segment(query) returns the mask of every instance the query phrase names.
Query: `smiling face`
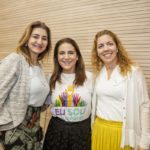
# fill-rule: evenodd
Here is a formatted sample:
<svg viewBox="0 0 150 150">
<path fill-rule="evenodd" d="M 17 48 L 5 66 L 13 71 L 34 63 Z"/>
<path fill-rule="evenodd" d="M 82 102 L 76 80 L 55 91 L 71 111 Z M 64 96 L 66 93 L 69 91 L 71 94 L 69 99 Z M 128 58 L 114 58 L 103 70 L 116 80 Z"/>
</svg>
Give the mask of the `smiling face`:
<svg viewBox="0 0 150 150">
<path fill-rule="evenodd" d="M 42 52 L 46 50 L 48 43 L 48 37 L 47 33 L 45 29 L 38 27 L 40 28 L 36 27 L 38 28 L 34 28 L 28 41 L 28 47 L 32 58 L 33 57 L 38 57 L 38 55 L 42 53 Z"/>
<path fill-rule="evenodd" d="M 97 52 L 99 57 L 105 65 L 109 65 L 116 64 L 117 62 L 117 47 L 114 41 L 111 36 L 110 36 L 106 34 L 101 36 L 100 36 L 97 41 Z"/>
<path fill-rule="evenodd" d="M 60 45 L 58 49 L 58 60 L 59 64 L 62 68 L 62 72 L 67 73 L 73 73 L 75 72 L 76 64 L 76 63 L 78 59 L 78 57 L 75 49 L 71 44 L 67 43 L 64 43 Z"/>
</svg>

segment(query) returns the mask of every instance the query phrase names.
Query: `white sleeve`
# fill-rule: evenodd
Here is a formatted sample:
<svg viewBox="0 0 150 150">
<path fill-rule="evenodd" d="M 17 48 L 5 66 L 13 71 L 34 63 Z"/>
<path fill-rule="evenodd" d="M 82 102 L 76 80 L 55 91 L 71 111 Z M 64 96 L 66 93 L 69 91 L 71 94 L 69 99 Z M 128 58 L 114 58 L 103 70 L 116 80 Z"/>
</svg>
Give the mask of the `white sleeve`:
<svg viewBox="0 0 150 150">
<path fill-rule="evenodd" d="M 50 91 L 46 99 L 45 103 L 46 105 L 50 105 L 52 102 L 51 103 Z M 47 78 L 48 84 L 50 83 L 51 74 L 49 74 Z"/>
<path fill-rule="evenodd" d="M 9 93 L 16 81 L 18 77 L 19 71 L 20 68 L 18 67 L 20 66 L 19 63 L 19 58 L 20 58 L 18 54 L 14 53 L 13 53 L 9 55 L 0 61 L 0 107 L 2 107 L 2 105 L 5 101 L 5 100 L 9 94 Z"/>
<path fill-rule="evenodd" d="M 148 92 L 146 82 L 143 74 L 141 70 L 139 69 L 136 74 L 137 78 L 137 82 L 139 83 L 138 86 L 138 94 L 140 102 L 140 107 L 141 123 L 141 130 L 142 128 L 141 135 L 140 146 L 145 149 L 149 149 L 150 147 L 150 100 L 148 96 Z"/>
<path fill-rule="evenodd" d="M 92 103 L 92 107 L 91 120 L 91 126 L 92 128 L 96 115 L 96 107 L 97 99 L 96 88 L 96 84 L 98 81 L 98 79 L 92 79 L 95 81 L 92 83 L 95 83 L 93 87 L 94 87 L 93 90 Z"/>
</svg>

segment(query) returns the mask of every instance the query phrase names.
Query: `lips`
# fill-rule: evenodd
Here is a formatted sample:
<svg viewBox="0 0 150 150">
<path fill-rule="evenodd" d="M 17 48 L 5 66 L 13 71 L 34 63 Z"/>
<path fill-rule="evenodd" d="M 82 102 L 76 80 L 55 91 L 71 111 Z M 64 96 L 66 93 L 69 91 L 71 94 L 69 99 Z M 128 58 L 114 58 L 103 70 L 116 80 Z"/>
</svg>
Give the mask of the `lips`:
<svg viewBox="0 0 150 150">
<path fill-rule="evenodd" d="M 41 45 L 37 45 L 33 44 L 33 46 L 37 48 L 42 49 L 43 46 Z"/>
<path fill-rule="evenodd" d="M 71 63 L 71 62 L 66 61 L 68 62 L 63 62 L 63 64 L 68 65 L 72 64 Z"/>
<path fill-rule="evenodd" d="M 110 58 L 112 56 L 113 52 L 108 52 L 110 53 L 103 53 L 102 56 L 106 58 Z"/>
</svg>

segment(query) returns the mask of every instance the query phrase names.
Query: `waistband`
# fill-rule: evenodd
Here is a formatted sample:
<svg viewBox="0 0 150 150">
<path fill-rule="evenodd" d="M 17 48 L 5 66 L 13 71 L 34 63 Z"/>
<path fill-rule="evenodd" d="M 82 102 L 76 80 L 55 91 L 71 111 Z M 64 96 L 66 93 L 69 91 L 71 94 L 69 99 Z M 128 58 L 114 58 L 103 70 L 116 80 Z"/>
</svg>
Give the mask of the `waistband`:
<svg viewBox="0 0 150 150">
<path fill-rule="evenodd" d="M 108 120 L 98 117 L 96 117 L 96 119 L 98 122 L 107 126 L 115 127 L 119 127 L 122 128 L 123 123 L 119 121 Z"/>
<path fill-rule="evenodd" d="M 79 125 L 90 123 L 89 124 L 91 123 L 91 117 L 89 117 L 86 119 L 82 121 L 74 122 L 68 122 L 63 120 L 58 117 L 52 117 L 50 121 L 61 124 L 70 126 Z"/>
</svg>

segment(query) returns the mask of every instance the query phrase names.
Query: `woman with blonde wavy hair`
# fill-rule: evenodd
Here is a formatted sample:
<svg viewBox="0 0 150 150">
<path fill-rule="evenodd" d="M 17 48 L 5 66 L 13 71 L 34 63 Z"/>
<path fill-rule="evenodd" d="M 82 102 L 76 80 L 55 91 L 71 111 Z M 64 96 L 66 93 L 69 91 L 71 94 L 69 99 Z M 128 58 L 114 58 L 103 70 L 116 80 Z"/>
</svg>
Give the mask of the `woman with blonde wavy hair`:
<svg viewBox="0 0 150 150">
<path fill-rule="evenodd" d="M 47 96 L 49 92 L 49 86 L 44 75 L 42 67 L 41 62 L 50 51 L 51 49 L 51 36 L 49 27 L 44 23 L 40 21 L 35 21 L 28 25 L 18 43 L 17 52 L 12 53 L 3 59 L 0 63 L 0 145 L 2 145 L 5 150 L 15 150 L 19 149 L 26 150 L 41 150 L 42 130 L 40 126 L 40 115 L 41 107 L 44 103 Z"/>
<path fill-rule="evenodd" d="M 108 30 L 104 30 L 99 32 L 95 35 L 93 47 L 92 52 L 92 60 L 93 70 L 95 74 L 95 85 L 93 97 L 92 102 L 92 150 L 119 150 L 123 149 L 126 150 L 139 149 L 141 150 L 150 148 L 150 108 L 147 106 L 150 106 L 150 101 L 148 95 L 146 84 L 141 70 L 137 65 L 135 65 L 129 57 L 125 49 L 116 34 Z"/>
</svg>

